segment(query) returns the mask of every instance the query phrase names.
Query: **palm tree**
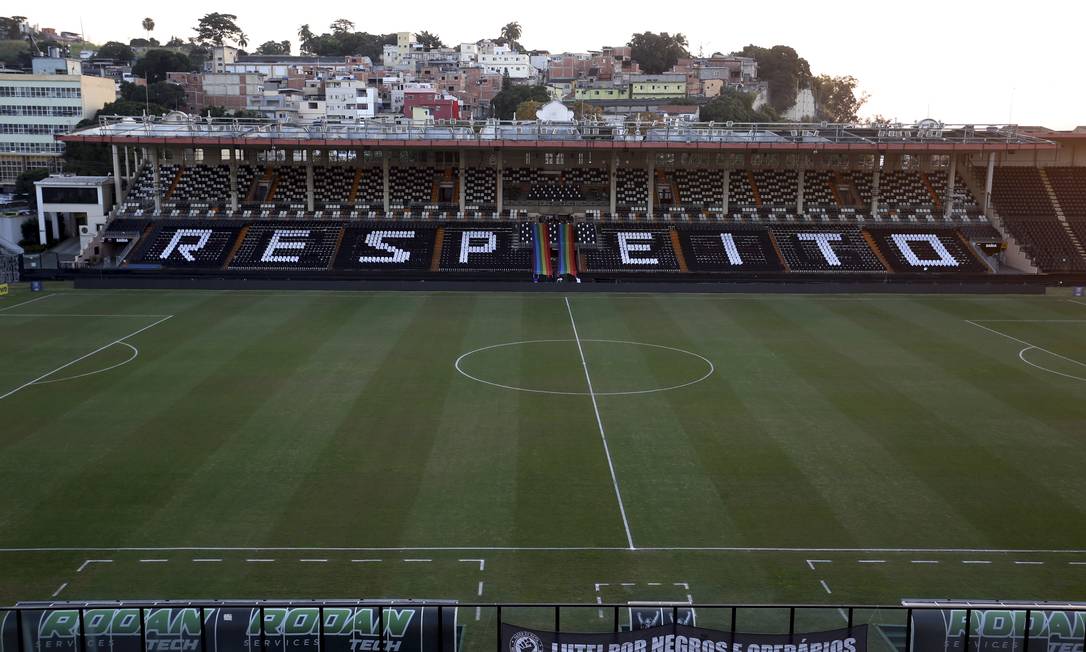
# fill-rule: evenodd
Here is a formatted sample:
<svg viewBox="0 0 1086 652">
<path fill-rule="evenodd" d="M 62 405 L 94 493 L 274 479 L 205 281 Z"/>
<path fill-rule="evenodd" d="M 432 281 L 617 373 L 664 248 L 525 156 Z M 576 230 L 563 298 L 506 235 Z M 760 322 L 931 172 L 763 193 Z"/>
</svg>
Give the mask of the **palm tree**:
<svg viewBox="0 0 1086 652">
<path fill-rule="evenodd" d="M 522 34 L 522 29 L 520 23 L 516 21 L 513 21 L 502 27 L 500 37 L 511 44 L 518 41 Z"/>
<path fill-rule="evenodd" d="M 145 31 L 149 33 L 153 31 L 155 27 L 155 22 L 152 18 L 148 17 L 143 19 L 142 23 L 142 27 Z"/>
<path fill-rule="evenodd" d="M 310 45 L 315 37 L 308 24 L 303 24 L 298 30 L 297 35 L 299 39 L 300 47 L 300 51 L 304 53 L 309 51 Z"/>
<path fill-rule="evenodd" d="M 245 48 L 248 44 L 247 35 L 243 32 L 241 32 L 238 37 L 237 41 L 239 48 Z"/>
</svg>

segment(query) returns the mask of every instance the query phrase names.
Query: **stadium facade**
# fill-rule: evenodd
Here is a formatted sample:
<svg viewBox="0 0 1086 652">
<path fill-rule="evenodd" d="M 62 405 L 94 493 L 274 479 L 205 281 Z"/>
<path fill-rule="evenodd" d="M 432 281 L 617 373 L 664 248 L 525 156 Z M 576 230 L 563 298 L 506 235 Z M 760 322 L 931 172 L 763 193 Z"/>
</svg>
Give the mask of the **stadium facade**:
<svg viewBox="0 0 1086 652">
<path fill-rule="evenodd" d="M 1079 139 L 1002 125 L 944 125 L 936 122 L 874 127 L 827 124 L 770 124 L 539 122 L 376 123 L 294 126 L 275 122 L 201 118 L 177 114 L 158 119 L 110 118 L 61 140 L 112 145 L 117 202 L 112 220 L 96 225 L 78 262 L 118 274 L 176 273 L 239 276 L 369 276 L 520 279 L 558 274 L 585 278 L 679 280 L 824 277 L 861 278 L 963 277 L 987 279 L 1086 272 L 1086 169 Z M 573 238 L 560 239 L 564 224 L 573 224 Z M 44 242 L 46 215 L 38 219 Z"/>
</svg>

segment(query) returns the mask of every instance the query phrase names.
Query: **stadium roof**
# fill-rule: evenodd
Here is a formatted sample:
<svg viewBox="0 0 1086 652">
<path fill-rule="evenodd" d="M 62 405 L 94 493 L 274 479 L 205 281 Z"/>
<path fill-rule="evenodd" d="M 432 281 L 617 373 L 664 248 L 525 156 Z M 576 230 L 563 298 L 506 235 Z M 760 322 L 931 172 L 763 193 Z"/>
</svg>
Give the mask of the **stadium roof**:
<svg viewBox="0 0 1086 652">
<path fill-rule="evenodd" d="M 944 125 L 940 124 L 865 126 L 823 123 L 666 123 L 629 120 L 616 124 L 591 121 L 557 124 L 534 122 L 453 122 L 433 124 L 377 120 L 359 123 L 298 125 L 259 119 L 205 118 L 176 113 L 163 117 L 104 117 L 98 125 L 58 137 L 62 141 L 141 145 L 220 146 L 466 148 L 582 148 L 597 149 L 841 151 L 923 153 L 1056 149 L 1057 143 L 1023 132 L 1015 125 Z"/>
</svg>

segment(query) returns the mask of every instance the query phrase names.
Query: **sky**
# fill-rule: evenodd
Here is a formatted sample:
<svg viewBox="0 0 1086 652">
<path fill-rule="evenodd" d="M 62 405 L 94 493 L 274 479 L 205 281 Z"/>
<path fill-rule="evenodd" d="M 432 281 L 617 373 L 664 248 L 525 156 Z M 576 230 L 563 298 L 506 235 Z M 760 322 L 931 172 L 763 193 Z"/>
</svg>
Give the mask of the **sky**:
<svg viewBox="0 0 1086 652">
<path fill-rule="evenodd" d="M 526 48 L 577 52 L 626 43 L 634 32 L 663 31 L 686 34 L 692 54 L 734 51 L 747 44 L 792 46 L 809 61 L 814 74 L 853 75 L 870 98 L 860 116 L 878 115 L 908 123 L 928 117 L 950 124 L 1012 123 L 1066 129 L 1086 124 L 1086 88 L 1080 73 L 1083 60 L 1082 25 L 1086 23 L 1086 3 L 1062 0 L 964 2 L 915 0 L 908 4 L 846 0 L 834 2 L 714 3 L 693 0 L 677 5 L 646 0 L 598 3 L 511 3 L 494 0 L 351 3 L 240 0 L 218 4 L 203 0 L 164 4 L 119 0 L 103 3 L 80 0 L 56 0 L 40 5 L 29 4 L 22 9 L 33 25 L 80 32 L 95 43 L 146 36 L 139 24 L 146 15 L 156 20 L 155 37 L 164 42 L 173 34 L 187 39 L 201 15 L 215 11 L 235 14 L 252 47 L 267 40 L 291 39 L 297 52 L 297 28 L 307 22 L 319 34 L 336 18 L 352 19 L 358 30 L 379 33 L 426 30 L 437 34 L 449 45 L 496 36 L 505 22 L 520 21 L 523 32 L 521 42 Z"/>
</svg>

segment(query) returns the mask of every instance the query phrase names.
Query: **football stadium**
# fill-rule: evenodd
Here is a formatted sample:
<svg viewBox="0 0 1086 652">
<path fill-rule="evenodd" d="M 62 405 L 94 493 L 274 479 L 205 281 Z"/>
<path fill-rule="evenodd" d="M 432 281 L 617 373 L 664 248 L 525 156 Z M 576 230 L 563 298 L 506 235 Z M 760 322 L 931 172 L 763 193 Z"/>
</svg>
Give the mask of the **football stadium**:
<svg viewBox="0 0 1086 652">
<path fill-rule="evenodd" d="M 554 101 L 534 121 L 449 120 L 298 124 L 266 119 L 188 115 L 103 117 L 57 140 L 110 152 L 111 175 L 52 175 L 35 183 L 40 244 L 74 233 L 80 253 L 68 261 L 51 252 L 3 258 L 0 315 L 0 651 L 241 651 L 254 648 L 410 652 L 795 652 L 990 650 L 1082 652 L 1086 637 L 1086 135 L 1005 125 L 757 123 L 575 119 Z"/>
</svg>

